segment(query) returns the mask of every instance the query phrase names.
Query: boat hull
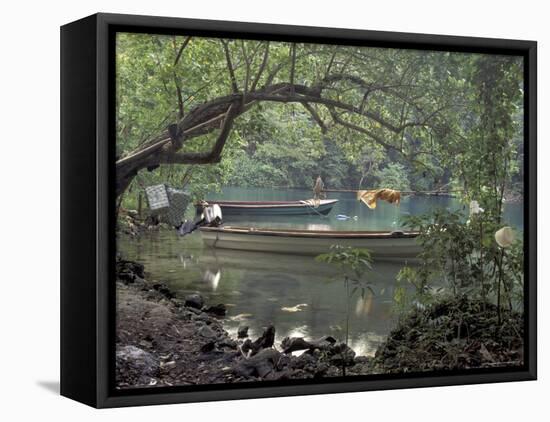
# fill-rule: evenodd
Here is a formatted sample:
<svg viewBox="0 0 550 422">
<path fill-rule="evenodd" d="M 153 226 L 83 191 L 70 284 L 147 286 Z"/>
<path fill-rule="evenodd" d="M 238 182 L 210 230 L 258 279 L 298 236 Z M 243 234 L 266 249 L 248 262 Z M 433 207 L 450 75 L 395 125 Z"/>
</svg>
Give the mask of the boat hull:
<svg viewBox="0 0 550 422">
<path fill-rule="evenodd" d="M 218 201 L 209 201 L 208 204 L 218 204 L 222 211 L 222 215 L 226 216 L 243 215 L 278 215 L 282 216 L 287 215 L 328 215 L 338 200 L 321 200 L 319 206 L 315 207 L 306 201 L 270 202 L 262 202 Z M 199 205 L 196 209 L 200 210 Z"/>
<path fill-rule="evenodd" d="M 332 245 L 340 245 L 345 247 L 362 248 L 368 249 L 373 257 L 379 259 L 414 259 L 421 252 L 421 248 L 416 239 L 417 235 L 411 233 L 399 235 L 381 232 L 335 232 L 303 231 L 265 230 L 241 228 L 218 228 L 204 227 L 199 230 L 206 247 L 226 249 L 305 255 L 317 255 L 329 252 Z"/>
</svg>

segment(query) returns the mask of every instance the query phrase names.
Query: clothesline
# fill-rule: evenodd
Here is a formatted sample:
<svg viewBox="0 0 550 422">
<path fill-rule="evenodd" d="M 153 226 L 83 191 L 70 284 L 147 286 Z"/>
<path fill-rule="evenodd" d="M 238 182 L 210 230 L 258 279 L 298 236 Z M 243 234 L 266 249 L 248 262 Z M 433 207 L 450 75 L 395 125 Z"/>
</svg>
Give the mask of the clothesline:
<svg viewBox="0 0 550 422">
<path fill-rule="evenodd" d="M 456 193 L 463 192 L 463 190 L 455 190 L 445 191 L 434 190 L 430 191 L 400 191 L 401 195 L 416 195 L 439 196 L 455 196 L 452 194 Z M 359 189 L 323 189 L 322 192 L 344 192 L 355 193 L 359 191 Z M 360 189 L 363 190 L 376 190 L 374 189 Z"/>
<path fill-rule="evenodd" d="M 463 192 L 463 190 L 456 190 L 442 191 L 438 190 L 424 191 L 400 191 L 401 195 L 421 195 L 444 196 L 453 196 L 453 193 Z M 356 193 L 362 190 L 377 190 L 375 189 L 323 189 L 322 192 L 345 192 Z"/>
</svg>

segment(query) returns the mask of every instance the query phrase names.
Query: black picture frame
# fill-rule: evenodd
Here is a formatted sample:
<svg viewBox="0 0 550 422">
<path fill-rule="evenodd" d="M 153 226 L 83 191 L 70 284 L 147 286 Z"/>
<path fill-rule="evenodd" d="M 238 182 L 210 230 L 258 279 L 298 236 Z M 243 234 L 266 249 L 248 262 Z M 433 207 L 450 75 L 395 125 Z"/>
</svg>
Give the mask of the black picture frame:
<svg viewBox="0 0 550 422">
<path fill-rule="evenodd" d="M 109 407 L 314 394 L 529 380 L 535 380 L 537 375 L 536 303 L 537 217 L 536 180 L 537 42 L 511 40 L 263 24 L 110 14 L 99 13 L 61 27 L 61 395 L 98 408 Z M 114 361 L 114 270 L 114 168 L 114 35 L 116 31 L 198 35 L 240 38 L 405 48 L 521 55 L 525 60 L 525 176 L 524 226 L 525 230 L 525 366 L 518 369 L 471 370 L 467 372 L 372 376 L 342 380 L 337 378 L 318 381 L 245 383 L 237 385 L 223 385 L 138 389 L 121 392 L 113 389 Z"/>
</svg>

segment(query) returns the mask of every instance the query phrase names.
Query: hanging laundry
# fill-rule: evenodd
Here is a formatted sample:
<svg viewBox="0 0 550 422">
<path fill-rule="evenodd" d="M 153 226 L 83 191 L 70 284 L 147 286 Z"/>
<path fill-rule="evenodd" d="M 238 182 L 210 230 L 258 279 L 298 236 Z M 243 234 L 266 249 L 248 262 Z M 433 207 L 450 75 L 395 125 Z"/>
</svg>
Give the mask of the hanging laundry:
<svg viewBox="0 0 550 422">
<path fill-rule="evenodd" d="M 391 189 L 383 188 L 384 189 L 371 190 L 367 191 L 361 190 L 357 192 L 357 199 L 361 201 L 371 209 L 375 209 L 377 204 L 377 200 L 383 200 L 393 204 L 399 205 L 401 197 L 401 192 Z"/>
</svg>

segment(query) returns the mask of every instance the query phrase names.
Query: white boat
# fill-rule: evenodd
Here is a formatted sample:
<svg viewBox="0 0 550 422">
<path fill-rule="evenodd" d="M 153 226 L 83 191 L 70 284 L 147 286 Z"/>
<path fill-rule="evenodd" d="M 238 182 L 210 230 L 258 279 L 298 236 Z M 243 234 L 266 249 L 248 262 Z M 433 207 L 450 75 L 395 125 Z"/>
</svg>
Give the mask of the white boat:
<svg viewBox="0 0 550 422">
<path fill-rule="evenodd" d="M 374 258 L 383 259 L 414 259 L 422 249 L 417 240 L 418 232 L 360 231 L 329 231 L 285 229 L 270 229 L 228 226 L 220 227 L 201 227 L 200 231 L 203 241 L 208 247 L 215 248 L 306 255 L 316 255 L 329 252 L 332 245 L 340 245 L 345 247 L 362 248 L 368 249 Z"/>
</svg>

